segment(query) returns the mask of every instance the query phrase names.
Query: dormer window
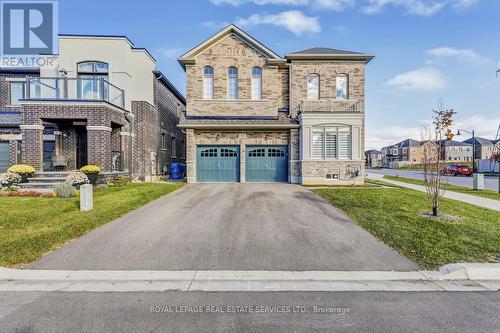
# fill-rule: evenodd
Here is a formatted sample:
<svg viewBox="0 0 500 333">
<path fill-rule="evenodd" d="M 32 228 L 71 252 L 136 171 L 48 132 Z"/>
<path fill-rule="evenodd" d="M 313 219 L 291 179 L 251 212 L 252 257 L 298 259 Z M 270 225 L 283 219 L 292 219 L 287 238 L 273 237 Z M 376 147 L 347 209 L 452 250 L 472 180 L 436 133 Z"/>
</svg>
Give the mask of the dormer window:
<svg viewBox="0 0 500 333">
<path fill-rule="evenodd" d="M 310 100 L 319 100 L 320 98 L 320 79 L 319 75 L 315 74 L 312 74 L 308 76 L 307 81 L 307 99 Z"/>
<path fill-rule="evenodd" d="M 238 69 L 235 67 L 230 67 L 228 70 L 228 77 L 227 98 L 229 99 L 238 99 Z"/>
<path fill-rule="evenodd" d="M 204 68 L 203 79 L 203 99 L 213 99 L 214 97 L 214 70 L 213 68 L 208 66 Z"/>
<path fill-rule="evenodd" d="M 258 67 L 254 67 L 252 70 L 252 78 L 251 82 L 252 90 L 252 100 L 261 100 L 262 98 L 262 69 Z"/>
<path fill-rule="evenodd" d="M 348 93 L 348 75 L 344 74 L 341 74 L 336 77 L 336 97 L 337 99 L 346 100 L 349 98 Z"/>
</svg>

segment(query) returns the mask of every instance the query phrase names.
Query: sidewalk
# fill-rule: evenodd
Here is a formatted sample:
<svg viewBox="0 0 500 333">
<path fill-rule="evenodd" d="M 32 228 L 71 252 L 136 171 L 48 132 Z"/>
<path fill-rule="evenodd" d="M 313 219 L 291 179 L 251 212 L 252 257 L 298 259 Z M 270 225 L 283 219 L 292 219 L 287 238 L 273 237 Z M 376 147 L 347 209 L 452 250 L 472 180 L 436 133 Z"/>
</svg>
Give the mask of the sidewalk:
<svg viewBox="0 0 500 333">
<path fill-rule="evenodd" d="M 451 191 L 447 190 L 444 195 L 445 198 L 456 200 L 493 210 L 500 211 L 500 201 L 466 194 Z M 368 173 L 366 178 L 370 179 L 382 181 L 391 184 L 423 192 L 426 192 L 425 187 L 420 185 L 411 184 L 403 182 L 383 178 L 383 175 L 376 174 L 372 174 Z"/>
<path fill-rule="evenodd" d="M 500 291 L 500 264 L 449 264 L 436 271 L 287 271 L 109 271 L 63 271 L 0 269 L 0 292 L 150 292 L 181 291 L 185 292 L 200 291 L 206 292 L 231 291 L 257 292 L 262 291 L 398 291 L 402 292 L 421 291 Z"/>
</svg>

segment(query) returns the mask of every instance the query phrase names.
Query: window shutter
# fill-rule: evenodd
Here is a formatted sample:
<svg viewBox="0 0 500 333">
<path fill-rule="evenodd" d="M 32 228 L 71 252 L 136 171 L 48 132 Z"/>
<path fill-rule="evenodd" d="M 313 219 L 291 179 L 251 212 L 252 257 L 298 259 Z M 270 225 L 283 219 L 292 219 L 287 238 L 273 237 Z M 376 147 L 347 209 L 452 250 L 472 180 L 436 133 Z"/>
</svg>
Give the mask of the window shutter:
<svg viewBox="0 0 500 333">
<path fill-rule="evenodd" d="M 325 134 L 326 154 L 326 158 L 329 159 L 336 159 L 337 157 L 337 128 L 335 127 L 330 127 L 332 128 L 327 128 Z"/>
<path fill-rule="evenodd" d="M 313 129 L 313 142 L 312 157 L 315 159 L 324 159 L 324 130 L 322 129 Z"/>
<path fill-rule="evenodd" d="M 350 159 L 351 157 L 350 151 L 352 150 L 350 149 L 351 143 L 351 132 L 349 127 L 339 127 L 338 133 L 339 139 L 339 159 Z"/>
</svg>

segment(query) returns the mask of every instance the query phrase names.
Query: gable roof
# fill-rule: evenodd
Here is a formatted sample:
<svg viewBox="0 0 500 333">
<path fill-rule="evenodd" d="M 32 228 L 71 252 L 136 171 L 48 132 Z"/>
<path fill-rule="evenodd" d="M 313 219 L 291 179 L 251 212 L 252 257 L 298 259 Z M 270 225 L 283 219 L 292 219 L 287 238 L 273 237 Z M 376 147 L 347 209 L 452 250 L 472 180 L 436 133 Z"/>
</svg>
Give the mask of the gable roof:
<svg viewBox="0 0 500 333">
<path fill-rule="evenodd" d="M 282 58 L 276 53 L 262 44 L 254 38 L 242 30 L 234 24 L 230 24 L 223 29 L 218 32 L 214 35 L 198 45 L 177 59 L 184 69 L 185 65 L 194 62 L 194 57 L 202 51 L 219 41 L 230 34 L 234 34 L 241 38 L 245 42 L 252 47 L 255 48 L 268 57 L 268 59 L 282 61 L 286 60 Z"/>
<path fill-rule="evenodd" d="M 491 140 L 479 137 L 475 137 L 474 139 L 472 138 L 470 138 L 464 141 L 463 142 L 472 144 L 474 141 L 475 138 L 475 144 L 484 145 L 493 145 L 493 141 Z"/>
<path fill-rule="evenodd" d="M 287 54 L 286 58 L 291 60 L 296 59 L 332 59 L 355 60 L 364 60 L 366 64 L 371 61 L 374 57 L 373 55 L 352 51 L 336 49 L 332 48 L 320 47 L 315 47 L 308 49 L 304 50 Z"/>
</svg>

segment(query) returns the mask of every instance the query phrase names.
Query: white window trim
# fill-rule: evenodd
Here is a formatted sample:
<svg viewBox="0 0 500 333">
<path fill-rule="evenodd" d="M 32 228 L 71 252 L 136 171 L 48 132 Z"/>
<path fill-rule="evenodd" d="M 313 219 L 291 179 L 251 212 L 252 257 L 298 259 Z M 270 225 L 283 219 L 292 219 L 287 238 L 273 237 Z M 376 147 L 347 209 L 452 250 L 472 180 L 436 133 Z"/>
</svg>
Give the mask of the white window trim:
<svg viewBox="0 0 500 333">
<path fill-rule="evenodd" d="M 352 126 L 346 125 L 333 125 L 319 126 L 313 126 L 311 133 L 310 147 L 312 160 L 342 161 L 348 161 L 352 160 L 353 150 Z M 339 133 L 341 128 L 349 128 L 349 143 L 348 147 L 349 153 L 348 158 L 340 158 L 340 150 L 341 146 L 340 144 Z M 331 129 L 335 128 L 336 137 L 335 150 L 335 158 L 327 158 L 327 152 L 326 137 L 327 129 Z M 322 158 L 314 157 L 314 135 L 315 130 L 322 130 L 322 135 L 323 139 L 322 143 L 323 147 L 323 151 Z"/>
</svg>

